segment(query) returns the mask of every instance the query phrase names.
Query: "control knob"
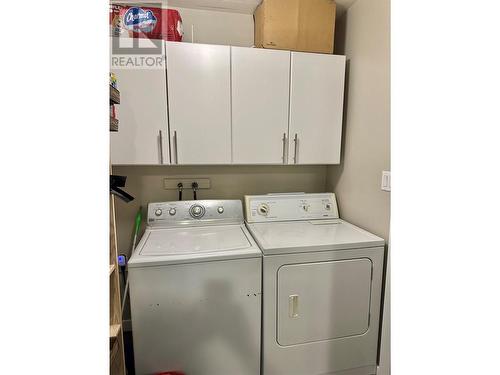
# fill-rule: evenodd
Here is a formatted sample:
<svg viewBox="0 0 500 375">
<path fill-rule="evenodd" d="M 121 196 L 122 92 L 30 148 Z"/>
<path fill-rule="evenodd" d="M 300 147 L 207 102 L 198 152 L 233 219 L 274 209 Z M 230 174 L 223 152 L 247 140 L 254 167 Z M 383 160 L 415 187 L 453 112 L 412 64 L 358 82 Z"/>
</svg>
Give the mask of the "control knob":
<svg viewBox="0 0 500 375">
<path fill-rule="evenodd" d="M 217 212 L 220 214 L 222 214 L 224 212 L 224 208 L 221 206 L 220 206 L 217 208 Z"/>
<path fill-rule="evenodd" d="M 269 206 L 266 204 L 262 204 L 260 205 L 259 205 L 257 210 L 259 215 L 266 216 L 268 215 L 269 211 Z"/>
<path fill-rule="evenodd" d="M 203 207 L 203 206 L 196 204 L 197 205 L 193 205 L 190 209 L 190 213 L 193 218 L 200 218 L 204 215 L 205 211 Z"/>
<path fill-rule="evenodd" d="M 155 215 L 157 216 L 161 216 L 162 214 L 162 209 L 159 208 L 155 210 Z"/>
<path fill-rule="evenodd" d="M 176 210 L 175 208 L 171 208 L 169 211 L 169 214 L 172 216 L 176 214 Z"/>
</svg>

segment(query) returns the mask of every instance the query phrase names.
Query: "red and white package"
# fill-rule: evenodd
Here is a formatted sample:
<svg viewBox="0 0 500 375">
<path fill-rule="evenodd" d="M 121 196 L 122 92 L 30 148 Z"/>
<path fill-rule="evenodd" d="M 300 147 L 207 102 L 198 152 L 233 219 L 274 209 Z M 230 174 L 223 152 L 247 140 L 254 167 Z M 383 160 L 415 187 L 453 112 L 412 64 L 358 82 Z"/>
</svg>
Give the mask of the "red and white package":
<svg viewBox="0 0 500 375">
<path fill-rule="evenodd" d="M 112 36 L 127 36 L 133 38 L 161 39 L 171 41 L 182 41 L 182 18 L 177 10 L 148 7 L 129 6 L 110 4 L 110 31 Z"/>
</svg>

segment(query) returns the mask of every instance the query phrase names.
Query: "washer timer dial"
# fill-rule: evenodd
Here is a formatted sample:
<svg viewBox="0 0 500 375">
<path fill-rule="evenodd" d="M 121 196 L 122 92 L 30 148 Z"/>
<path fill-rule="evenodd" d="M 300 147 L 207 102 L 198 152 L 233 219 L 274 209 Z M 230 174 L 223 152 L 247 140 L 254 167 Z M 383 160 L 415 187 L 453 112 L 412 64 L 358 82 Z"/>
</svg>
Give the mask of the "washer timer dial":
<svg viewBox="0 0 500 375">
<path fill-rule="evenodd" d="M 205 214 L 205 210 L 204 207 L 198 204 L 192 205 L 189 211 L 190 215 L 194 218 L 200 218 Z"/>
</svg>

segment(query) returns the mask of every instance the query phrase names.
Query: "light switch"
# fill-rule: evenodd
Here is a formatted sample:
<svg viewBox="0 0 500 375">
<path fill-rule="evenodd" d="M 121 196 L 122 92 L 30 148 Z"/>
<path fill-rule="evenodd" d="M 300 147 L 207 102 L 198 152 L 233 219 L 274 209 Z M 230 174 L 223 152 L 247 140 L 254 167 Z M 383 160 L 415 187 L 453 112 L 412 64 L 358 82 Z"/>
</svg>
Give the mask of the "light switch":
<svg viewBox="0 0 500 375">
<path fill-rule="evenodd" d="M 391 191 L 391 172 L 389 171 L 382 171 L 382 178 L 381 185 L 381 189 L 385 191 Z"/>
</svg>

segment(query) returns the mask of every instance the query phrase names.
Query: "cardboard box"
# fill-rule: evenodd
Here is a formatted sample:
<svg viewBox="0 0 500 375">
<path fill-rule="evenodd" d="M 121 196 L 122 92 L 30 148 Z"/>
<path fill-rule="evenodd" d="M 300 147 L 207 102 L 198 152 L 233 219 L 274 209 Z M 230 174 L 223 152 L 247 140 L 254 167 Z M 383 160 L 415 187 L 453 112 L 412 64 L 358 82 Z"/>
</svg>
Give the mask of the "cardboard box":
<svg viewBox="0 0 500 375">
<path fill-rule="evenodd" d="M 256 47 L 263 48 L 325 53 L 333 53 L 336 5 L 334 0 L 263 0 L 254 12 L 255 28 L 254 38 Z"/>
</svg>

